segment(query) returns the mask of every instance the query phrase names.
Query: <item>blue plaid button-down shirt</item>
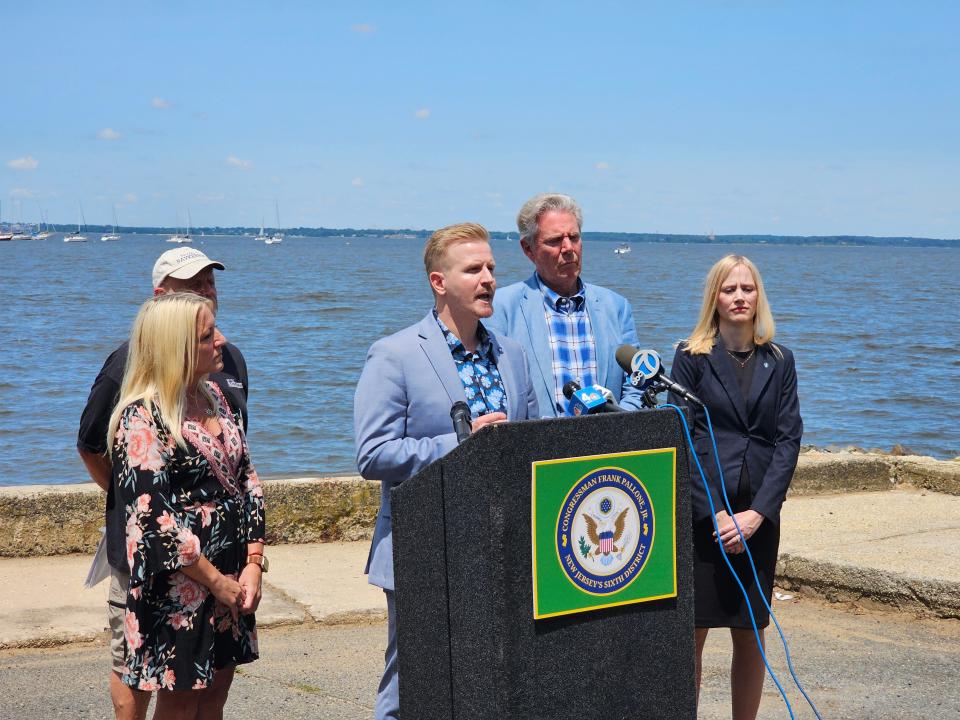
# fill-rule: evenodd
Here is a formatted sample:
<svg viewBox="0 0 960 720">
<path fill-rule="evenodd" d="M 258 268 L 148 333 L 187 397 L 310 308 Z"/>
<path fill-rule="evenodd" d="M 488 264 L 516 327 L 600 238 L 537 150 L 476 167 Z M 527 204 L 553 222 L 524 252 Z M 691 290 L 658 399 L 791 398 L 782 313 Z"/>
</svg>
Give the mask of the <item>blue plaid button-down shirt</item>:
<svg viewBox="0 0 960 720">
<path fill-rule="evenodd" d="M 507 412 L 507 399 L 502 380 L 494 358 L 492 342 L 482 323 L 478 323 L 478 344 L 476 352 L 469 352 L 458 338 L 444 324 L 434 308 L 433 314 L 451 351 L 466 397 L 473 418 L 492 412 Z"/>
<path fill-rule="evenodd" d="M 561 415 L 566 413 L 567 401 L 562 392 L 563 385 L 573 379 L 583 387 L 596 383 L 598 374 L 595 342 L 587 309 L 583 283 L 578 278 L 578 292 L 571 297 L 561 296 L 545 285 L 538 275 L 537 280 L 544 299 L 544 310 L 552 359 L 552 370 L 555 382 L 554 395 L 557 409 Z"/>
</svg>

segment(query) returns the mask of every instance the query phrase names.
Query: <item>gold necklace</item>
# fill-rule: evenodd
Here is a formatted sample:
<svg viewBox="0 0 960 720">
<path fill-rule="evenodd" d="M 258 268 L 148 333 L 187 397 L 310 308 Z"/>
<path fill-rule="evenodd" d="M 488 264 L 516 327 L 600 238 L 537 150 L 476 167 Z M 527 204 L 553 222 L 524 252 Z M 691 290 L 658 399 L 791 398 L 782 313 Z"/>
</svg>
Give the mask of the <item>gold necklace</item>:
<svg viewBox="0 0 960 720">
<path fill-rule="evenodd" d="M 747 356 L 746 358 L 741 361 L 739 357 L 729 350 L 725 350 L 731 358 L 738 364 L 741 369 L 745 368 L 746 365 L 751 359 L 754 355 L 756 350 L 756 345 Z"/>
</svg>

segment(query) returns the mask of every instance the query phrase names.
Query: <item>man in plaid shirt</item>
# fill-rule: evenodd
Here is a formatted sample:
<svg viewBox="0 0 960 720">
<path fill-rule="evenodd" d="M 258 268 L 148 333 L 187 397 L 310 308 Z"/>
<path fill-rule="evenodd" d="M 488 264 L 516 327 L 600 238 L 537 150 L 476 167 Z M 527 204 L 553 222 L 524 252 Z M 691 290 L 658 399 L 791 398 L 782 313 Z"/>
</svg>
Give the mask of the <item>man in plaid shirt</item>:
<svg viewBox="0 0 960 720">
<path fill-rule="evenodd" d="M 641 408 L 641 393 L 634 387 L 616 361 L 615 352 L 621 344 L 639 345 L 630 303 L 620 295 L 602 287 L 583 282 L 580 278 L 582 266 L 582 212 L 576 201 L 568 195 L 550 193 L 534 196 L 523 205 L 517 217 L 522 252 L 534 263 L 535 271 L 530 278 L 497 291 L 489 325 L 517 341 L 526 349 L 541 414 L 547 417 L 565 415 L 567 403 L 561 389 L 571 379 L 583 386 L 598 384 L 609 389 L 619 404 L 626 409 Z"/>
</svg>

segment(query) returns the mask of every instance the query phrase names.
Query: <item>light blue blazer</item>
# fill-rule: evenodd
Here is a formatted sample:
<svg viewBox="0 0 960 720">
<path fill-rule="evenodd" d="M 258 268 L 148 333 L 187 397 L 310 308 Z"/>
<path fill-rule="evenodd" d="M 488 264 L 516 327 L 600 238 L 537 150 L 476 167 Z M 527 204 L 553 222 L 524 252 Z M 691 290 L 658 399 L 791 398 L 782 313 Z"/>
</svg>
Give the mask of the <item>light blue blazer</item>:
<svg viewBox="0 0 960 720">
<path fill-rule="evenodd" d="M 432 311 L 418 323 L 380 340 L 371 346 L 355 392 L 354 423 L 358 468 L 362 477 L 381 481 L 381 502 L 366 570 L 370 584 L 392 591 L 394 586 L 390 490 L 452 450 L 457 443 L 450 415 L 452 403 L 467 400 L 451 353 Z M 524 351 L 518 343 L 490 332 L 492 346 L 508 402 L 507 416 L 510 421 L 538 418 L 539 413 Z"/>
<path fill-rule="evenodd" d="M 557 409 L 554 394 L 555 383 L 552 367 L 552 358 L 542 296 L 535 273 L 528 279 L 497 290 L 494 299 L 494 313 L 486 324 L 501 334 L 520 343 L 531 360 L 531 373 L 540 411 L 545 418 L 566 414 Z M 630 303 L 621 295 L 600 286 L 584 283 L 586 304 L 596 348 L 598 371 L 597 382 L 611 391 L 619 404 L 626 409 L 640 409 L 642 394 L 629 382 L 629 378 L 616 362 L 616 350 L 625 343 L 635 347 L 639 344 Z"/>
</svg>

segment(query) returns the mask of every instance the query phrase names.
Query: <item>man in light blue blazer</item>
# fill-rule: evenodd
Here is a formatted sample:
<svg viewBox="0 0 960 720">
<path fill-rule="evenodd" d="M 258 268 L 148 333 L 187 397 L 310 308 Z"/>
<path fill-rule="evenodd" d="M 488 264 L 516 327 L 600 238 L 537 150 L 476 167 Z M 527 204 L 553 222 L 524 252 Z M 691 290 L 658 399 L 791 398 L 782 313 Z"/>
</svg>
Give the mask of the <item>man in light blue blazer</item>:
<svg viewBox="0 0 960 720">
<path fill-rule="evenodd" d="M 456 447 L 457 439 L 450 417 L 451 405 L 464 400 L 471 409 L 473 433 L 490 424 L 540 417 L 524 351 L 518 343 L 487 331 L 479 320 L 492 314 L 495 289 L 494 262 L 487 232 L 482 226 L 466 223 L 435 231 L 425 246 L 424 262 L 436 305 L 420 322 L 372 344 L 355 393 L 354 419 L 358 469 L 363 478 L 381 480 L 381 502 L 366 571 L 370 583 L 385 589 L 388 611 L 388 645 L 385 654 L 385 670 L 377 693 L 375 720 L 399 719 L 399 705 L 390 490 Z"/>
<path fill-rule="evenodd" d="M 550 193 L 533 196 L 520 210 L 517 221 L 523 253 L 534 263 L 535 273 L 527 280 L 510 285 L 497 292 L 494 313 L 489 322 L 491 327 L 522 345 L 530 359 L 533 382 L 541 414 L 546 417 L 565 415 L 567 404 L 561 389 L 572 379 L 582 386 L 598 384 L 608 389 L 623 409 L 640 409 L 642 395 L 631 383 L 616 361 L 616 350 L 621 344 L 639 345 L 631 305 L 624 297 L 603 287 L 585 283 L 580 278 L 582 263 L 582 210 L 571 196 Z"/>
</svg>

